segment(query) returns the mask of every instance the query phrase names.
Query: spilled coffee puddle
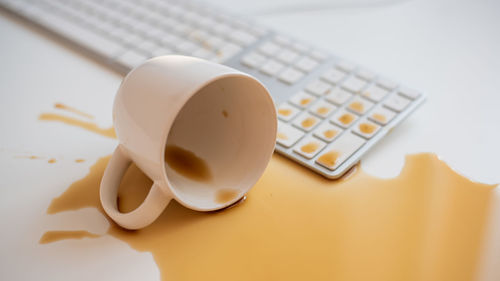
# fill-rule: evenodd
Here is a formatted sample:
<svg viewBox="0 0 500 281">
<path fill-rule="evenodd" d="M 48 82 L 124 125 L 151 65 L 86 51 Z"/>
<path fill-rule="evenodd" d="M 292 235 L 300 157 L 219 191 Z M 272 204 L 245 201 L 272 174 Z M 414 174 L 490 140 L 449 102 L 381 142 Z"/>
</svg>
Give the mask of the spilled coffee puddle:
<svg viewBox="0 0 500 281">
<path fill-rule="evenodd" d="M 117 138 L 113 127 L 107 128 L 100 128 L 95 122 L 89 121 L 85 121 L 75 118 L 70 117 L 56 113 L 41 113 L 38 119 L 44 121 L 54 121 L 64 123 L 71 126 L 79 127 L 91 132 L 107 137 L 112 138 Z M 89 119 L 93 119 L 92 115 L 87 114 L 80 111 L 71 107 L 58 103 L 54 104 L 54 108 L 78 114 L 88 118 Z"/>
<path fill-rule="evenodd" d="M 195 212 L 172 202 L 154 224 L 137 231 L 126 231 L 111 222 L 107 234 L 126 243 L 135 250 L 151 252 L 160 270 L 163 280 L 386 280 L 473 280 L 476 273 L 491 202 L 495 186 L 475 183 L 459 175 L 433 154 L 409 155 L 400 174 L 392 179 L 375 178 L 358 168 L 345 180 L 333 181 L 327 180 L 278 155 L 274 155 L 263 176 L 251 190 L 244 202 L 221 212 Z M 96 161 L 85 177 L 77 181 L 51 203 L 47 211 L 51 214 L 90 207 L 95 208 L 105 216 L 99 201 L 99 184 L 110 155 Z M 131 211 L 143 201 L 153 183 L 133 164 L 128 170 L 120 187 L 118 204 L 121 212 Z M 82 230 L 74 233 L 57 231 L 44 233 L 42 240 L 47 243 L 65 239 L 92 238 L 92 234 Z"/>
</svg>

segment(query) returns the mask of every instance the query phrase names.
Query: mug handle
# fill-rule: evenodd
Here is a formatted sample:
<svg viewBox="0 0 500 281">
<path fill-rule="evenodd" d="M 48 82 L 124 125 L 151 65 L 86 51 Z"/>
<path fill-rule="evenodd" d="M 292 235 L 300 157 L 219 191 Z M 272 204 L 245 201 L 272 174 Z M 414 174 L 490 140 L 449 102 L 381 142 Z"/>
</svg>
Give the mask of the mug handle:
<svg viewBox="0 0 500 281">
<path fill-rule="evenodd" d="M 132 161 L 123 150 L 119 144 L 113 154 L 104 172 L 100 187 L 100 197 L 101 203 L 106 213 L 119 225 L 128 229 L 137 229 L 142 228 L 150 224 L 161 214 L 172 198 L 164 193 L 161 189 L 158 183 L 154 182 L 147 196 L 141 205 L 131 212 L 123 213 L 118 210 L 117 203 L 117 196 L 120 183 L 127 169 L 130 165 Z"/>
</svg>

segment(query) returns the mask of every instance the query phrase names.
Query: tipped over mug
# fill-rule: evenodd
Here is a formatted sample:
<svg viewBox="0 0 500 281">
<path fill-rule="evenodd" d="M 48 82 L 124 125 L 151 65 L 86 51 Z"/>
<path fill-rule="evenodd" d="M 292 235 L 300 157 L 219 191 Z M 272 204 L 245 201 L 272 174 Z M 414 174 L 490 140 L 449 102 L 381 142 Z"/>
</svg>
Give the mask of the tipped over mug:
<svg viewBox="0 0 500 281">
<path fill-rule="evenodd" d="M 199 211 L 211 211 L 224 208 L 234 203 L 247 193 L 262 175 L 274 150 L 277 127 L 275 106 L 267 89 L 257 80 L 251 76 L 226 66 L 191 57 L 181 56 L 164 56 L 151 59 L 131 71 L 124 79 L 115 97 L 113 108 L 113 122 L 119 142 L 105 170 L 100 187 L 100 199 L 105 212 L 119 225 L 128 229 L 139 229 L 151 224 L 163 211 L 172 199 L 188 208 Z M 139 207 L 128 213 L 121 213 L 117 205 L 117 195 L 121 180 L 132 162 L 153 181 L 150 191 Z"/>
</svg>

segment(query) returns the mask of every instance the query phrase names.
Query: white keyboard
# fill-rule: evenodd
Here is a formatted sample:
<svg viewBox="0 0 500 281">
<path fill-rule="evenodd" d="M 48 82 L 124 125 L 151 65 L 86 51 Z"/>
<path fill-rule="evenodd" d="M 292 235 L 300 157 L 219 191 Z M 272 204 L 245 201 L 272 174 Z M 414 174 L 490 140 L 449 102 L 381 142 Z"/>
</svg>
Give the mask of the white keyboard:
<svg viewBox="0 0 500 281">
<path fill-rule="evenodd" d="M 58 36 L 124 74 L 147 59 L 158 55 L 177 54 L 190 55 L 225 64 L 255 76 L 268 88 L 277 105 L 279 121 L 276 151 L 328 178 L 338 178 L 357 162 L 363 154 L 413 111 L 425 99 L 421 93 L 403 86 L 358 65 L 339 58 L 330 53 L 285 35 L 275 32 L 241 16 L 232 15 L 218 8 L 194 1 L 152 0 L 0 0 L 0 7 Z"/>
</svg>

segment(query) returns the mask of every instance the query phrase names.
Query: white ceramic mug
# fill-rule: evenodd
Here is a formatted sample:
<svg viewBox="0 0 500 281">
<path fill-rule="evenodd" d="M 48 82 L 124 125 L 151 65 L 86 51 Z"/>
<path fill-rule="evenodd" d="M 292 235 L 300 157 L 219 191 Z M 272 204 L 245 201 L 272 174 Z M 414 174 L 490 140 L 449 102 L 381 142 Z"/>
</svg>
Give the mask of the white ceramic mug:
<svg viewBox="0 0 500 281">
<path fill-rule="evenodd" d="M 164 56 L 151 59 L 133 70 L 124 78 L 115 98 L 113 112 L 113 120 L 119 143 L 105 171 L 101 182 L 100 195 L 102 205 L 106 213 L 123 228 L 136 229 L 147 226 L 157 218 L 172 198 L 188 208 L 200 211 L 211 211 L 227 207 L 241 198 L 260 178 L 267 165 L 274 150 L 277 126 L 275 106 L 266 88 L 255 78 L 231 68 L 196 58 L 181 56 Z M 121 213 L 117 207 L 117 194 L 121 180 L 132 161 L 154 182 L 144 202 L 136 209 L 128 213 Z M 204 180 L 187 176 L 173 166 L 165 164 L 166 146 L 181 147 L 205 162 L 211 177 Z M 237 194 L 227 202 L 215 201 L 217 194 L 229 189 Z"/>
</svg>

